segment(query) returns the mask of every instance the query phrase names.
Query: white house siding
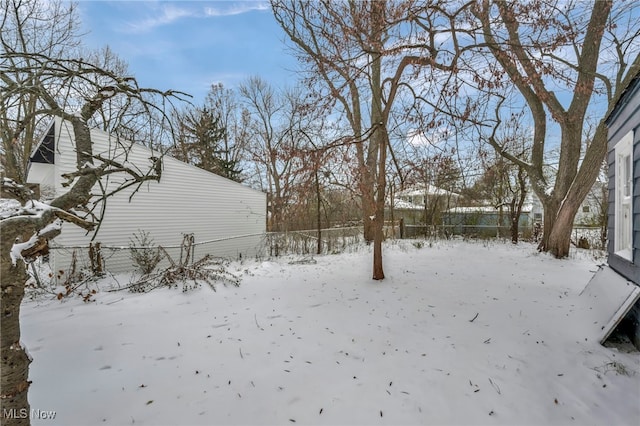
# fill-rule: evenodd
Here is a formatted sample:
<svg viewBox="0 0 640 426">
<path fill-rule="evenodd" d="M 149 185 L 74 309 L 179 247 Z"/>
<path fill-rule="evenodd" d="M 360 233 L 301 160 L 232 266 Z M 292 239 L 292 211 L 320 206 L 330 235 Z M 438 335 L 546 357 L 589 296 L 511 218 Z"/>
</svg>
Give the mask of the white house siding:
<svg viewBox="0 0 640 426">
<path fill-rule="evenodd" d="M 195 243 L 214 240 L 225 240 L 196 246 L 195 255 L 196 260 L 208 253 L 218 257 L 236 258 L 256 255 L 266 228 L 266 195 L 230 180 L 179 161 L 166 155 L 162 160 L 162 174 L 160 182 L 152 181 L 144 183 L 129 202 L 129 198 L 135 187 L 127 189 L 108 199 L 103 220 L 94 241 L 102 243 L 102 251 L 107 271 L 120 272 L 134 269 L 128 250 L 111 250 L 106 247 L 128 247 L 132 236 L 140 230 L 148 232 L 156 245 L 169 246 L 179 246 L 184 234 L 193 234 Z M 146 172 L 152 166 L 149 157 L 160 154 L 136 144 L 125 150 L 114 137 L 100 131 L 92 131 L 93 153 L 102 155 L 137 166 L 141 172 Z M 73 130 L 70 123 L 56 120 L 56 190 L 63 192 L 61 174 L 76 170 L 76 157 Z M 53 246 L 72 247 L 87 247 L 91 240 L 92 235 L 71 224 L 65 224 L 61 235 L 54 240 Z M 67 269 L 70 262 L 72 249 L 54 249 L 55 269 Z M 126 176 L 122 173 L 116 173 L 103 181 L 111 188 L 115 188 Z M 88 255 L 86 249 L 76 249 L 76 256 L 86 264 Z M 167 250 L 175 260 L 179 257 L 180 251 L 178 247 Z M 244 238 L 230 238 L 244 235 Z"/>
<path fill-rule="evenodd" d="M 56 180 L 55 176 L 56 168 L 54 164 L 37 163 L 33 163 L 29 165 L 28 178 L 29 183 L 40 183 L 40 192 L 45 198 L 55 193 L 55 184 Z"/>
</svg>

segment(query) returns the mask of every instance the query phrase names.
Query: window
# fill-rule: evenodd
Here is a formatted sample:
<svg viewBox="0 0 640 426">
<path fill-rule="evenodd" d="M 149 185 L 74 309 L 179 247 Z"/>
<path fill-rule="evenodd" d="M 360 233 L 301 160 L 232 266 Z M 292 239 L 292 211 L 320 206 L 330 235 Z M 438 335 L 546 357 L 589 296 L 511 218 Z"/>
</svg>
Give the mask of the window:
<svg viewBox="0 0 640 426">
<path fill-rule="evenodd" d="M 615 253 L 625 259 L 632 260 L 632 212 L 633 177 L 632 148 L 633 132 L 630 132 L 619 141 L 615 148 L 615 183 L 616 187 L 615 192 Z"/>
<path fill-rule="evenodd" d="M 590 211 L 590 207 L 587 205 L 586 205 L 582 207 L 582 212 L 585 213 L 589 213 Z"/>
</svg>

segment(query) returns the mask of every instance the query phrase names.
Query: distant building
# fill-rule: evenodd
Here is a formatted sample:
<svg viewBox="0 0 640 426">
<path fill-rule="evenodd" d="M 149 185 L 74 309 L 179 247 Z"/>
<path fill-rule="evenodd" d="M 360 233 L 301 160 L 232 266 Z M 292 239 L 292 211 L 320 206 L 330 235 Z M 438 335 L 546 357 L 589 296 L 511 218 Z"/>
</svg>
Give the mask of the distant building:
<svg viewBox="0 0 640 426">
<path fill-rule="evenodd" d="M 486 206 L 479 206 L 453 207 L 443 212 L 442 224 L 453 234 L 470 234 L 480 236 L 494 236 L 499 235 L 504 236 L 509 235 L 510 223 L 510 212 L 508 206 L 498 207 L 484 205 Z M 542 210 L 539 201 L 535 198 L 529 196 L 522 208 L 518 223 L 521 232 L 530 234 L 533 230 L 535 223 L 541 223 L 542 217 Z"/>
<path fill-rule="evenodd" d="M 406 225 L 440 225 L 442 218 L 442 212 L 458 204 L 462 195 L 431 185 L 415 185 L 405 190 L 397 192 L 394 197 L 393 211 L 394 219 L 399 220 L 401 217 Z M 387 206 L 387 210 L 390 210 L 390 206 Z M 386 216 L 389 218 L 390 211 Z"/>
</svg>

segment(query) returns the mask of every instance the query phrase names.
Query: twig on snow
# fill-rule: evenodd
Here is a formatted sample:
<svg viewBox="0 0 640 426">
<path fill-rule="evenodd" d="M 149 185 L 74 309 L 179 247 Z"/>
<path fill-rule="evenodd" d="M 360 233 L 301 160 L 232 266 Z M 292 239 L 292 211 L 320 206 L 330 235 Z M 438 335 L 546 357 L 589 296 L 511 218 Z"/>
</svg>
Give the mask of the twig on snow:
<svg viewBox="0 0 640 426">
<path fill-rule="evenodd" d="M 494 388 L 497 392 L 498 394 L 502 394 L 501 393 L 499 386 L 493 382 L 491 378 L 488 379 L 490 383 Z"/>
<path fill-rule="evenodd" d="M 259 324 L 257 320 L 257 314 L 254 314 L 254 318 L 256 325 L 258 329 L 263 330 L 263 329 Z"/>
</svg>

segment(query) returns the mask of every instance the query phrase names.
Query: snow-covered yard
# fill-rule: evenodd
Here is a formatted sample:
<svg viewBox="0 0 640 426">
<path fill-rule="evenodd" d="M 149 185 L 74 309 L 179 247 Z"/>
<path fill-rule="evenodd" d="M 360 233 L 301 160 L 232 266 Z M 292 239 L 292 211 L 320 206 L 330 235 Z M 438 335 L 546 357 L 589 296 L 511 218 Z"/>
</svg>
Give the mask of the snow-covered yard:
<svg viewBox="0 0 640 426">
<path fill-rule="evenodd" d="M 244 275 L 240 288 L 219 286 L 215 293 L 206 285 L 189 293 L 164 288 L 147 294 L 98 292 L 93 303 L 84 303 L 81 299 L 25 301 L 22 312 L 23 339 L 32 355 L 30 401 L 33 410 L 56 411 L 55 420 L 33 420 L 34 424 L 48 425 L 335 424 L 509 424 L 640 425 L 640 355 L 600 346 L 579 295 L 596 269 L 596 262 L 586 255 L 560 261 L 536 252 L 534 246 L 491 243 L 440 242 L 420 248 L 404 241 L 385 246 L 385 281 L 371 281 L 371 255 L 366 247 L 355 253 L 319 257 L 316 264 L 289 264 L 287 259 L 231 264 Z"/>
</svg>

